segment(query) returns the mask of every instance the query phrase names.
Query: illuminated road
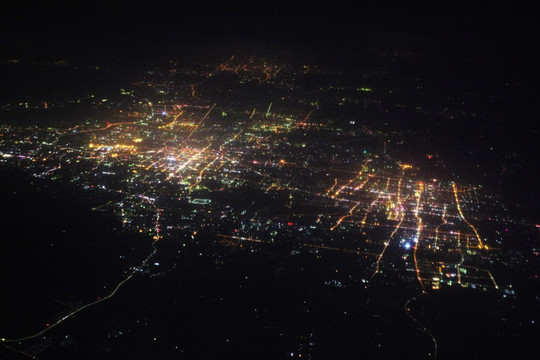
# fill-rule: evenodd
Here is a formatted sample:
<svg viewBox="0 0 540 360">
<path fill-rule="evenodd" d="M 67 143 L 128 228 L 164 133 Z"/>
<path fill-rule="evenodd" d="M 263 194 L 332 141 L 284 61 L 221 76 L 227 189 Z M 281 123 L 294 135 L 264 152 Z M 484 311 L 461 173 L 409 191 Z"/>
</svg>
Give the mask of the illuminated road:
<svg viewBox="0 0 540 360">
<path fill-rule="evenodd" d="M 135 274 L 139 270 L 143 267 L 147 265 L 148 261 L 157 253 L 157 248 L 155 247 L 155 243 L 152 243 L 153 250 L 142 262 L 140 266 L 132 269 L 128 276 L 118 283 L 115 287 L 112 292 L 103 297 L 98 298 L 97 300 L 82 306 L 75 310 L 64 316 L 60 319 L 34 334 L 19 338 L 14 339 L 2 338 L 1 337 L 0 341 L 4 343 L 10 343 L 19 342 L 36 338 L 40 336 L 61 324 L 73 316 L 83 311 L 96 305 L 113 297 L 123 285 L 129 281 Z M 159 219 L 159 212 L 158 214 L 158 218 L 156 222 L 156 228 L 160 228 L 158 223 Z M 154 240 L 159 240 L 159 236 L 158 238 Z M 157 208 L 156 211 L 160 211 Z"/>
<path fill-rule="evenodd" d="M 334 198 L 336 197 L 346 188 L 359 178 L 360 178 L 367 167 L 367 164 L 372 160 L 368 159 L 367 159 L 361 169 L 355 177 L 350 179 L 347 183 L 338 189 L 332 196 Z"/>
<path fill-rule="evenodd" d="M 433 355 L 433 360 L 437 360 L 438 345 L 436 340 L 432 333 L 410 313 L 411 309 L 410 307 L 412 302 L 416 300 L 420 297 L 426 294 L 426 293 L 427 292 L 423 291 L 421 293 L 406 301 L 404 305 L 404 310 L 408 317 L 414 321 L 431 339 L 434 347 L 433 354 L 430 353 L 429 355 Z"/>
<path fill-rule="evenodd" d="M 372 278 L 379 272 L 380 268 L 380 263 L 388 246 L 396 233 L 402 225 L 404 218 L 404 210 L 402 205 L 401 194 L 401 186 L 403 178 L 405 174 L 405 169 L 403 167 L 402 172 L 397 185 L 397 208 L 399 212 L 399 221 L 387 240 L 384 242 L 384 246 L 376 261 L 376 268 L 372 276 Z"/>
<path fill-rule="evenodd" d="M 416 235 L 414 239 L 414 247 L 413 256 L 415 267 L 416 272 L 418 280 L 423 290 L 425 291 L 425 287 L 420 274 L 420 270 L 418 265 L 417 254 L 418 245 L 420 241 L 420 237 L 422 232 L 423 226 L 422 218 L 418 216 L 421 199 L 423 188 L 423 183 L 419 183 L 419 190 L 416 191 L 417 203 L 414 213 L 414 215 L 417 220 L 417 228 Z"/>
<path fill-rule="evenodd" d="M 68 314 L 44 329 L 32 335 L 20 338 L 14 339 L 10 339 L 2 338 L 1 341 L 4 342 L 18 342 L 35 338 L 40 336 L 49 331 L 53 328 L 59 325 L 74 315 L 99 303 L 109 299 L 115 295 L 119 288 L 132 278 L 134 274 L 133 270 L 128 277 L 127 277 L 119 283 L 117 285 L 112 292 L 107 295 L 106 296 L 95 301 L 87 304 Z"/>
<path fill-rule="evenodd" d="M 481 239 L 476 229 L 464 216 L 462 212 L 459 200 L 457 186 L 455 182 L 452 184 L 456 202 L 456 205 L 460 216 L 462 220 L 472 228 L 474 232 L 479 243 L 478 246 L 479 249 L 483 248 L 483 244 Z"/>
<path fill-rule="evenodd" d="M 354 210 L 362 203 L 358 202 L 349 210 L 349 213 L 339 218 L 335 225 L 330 228 L 331 231 L 333 231 L 336 227 L 340 225 L 343 220 L 348 217 L 353 215 Z"/>
<path fill-rule="evenodd" d="M 438 246 L 439 234 L 439 230 L 442 225 L 444 225 L 448 224 L 448 223 L 445 217 L 446 215 L 446 211 L 447 207 L 445 203 L 443 210 L 442 219 L 442 223 L 439 224 L 436 229 L 435 232 L 436 233 L 434 245 L 436 247 Z"/>
<path fill-rule="evenodd" d="M 209 115 L 216 105 L 217 104 L 214 104 L 203 117 L 193 130 L 190 133 L 185 140 L 187 140 L 191 138 L 191 137 L 200 126 L 206 119 Z"/>
</svg>

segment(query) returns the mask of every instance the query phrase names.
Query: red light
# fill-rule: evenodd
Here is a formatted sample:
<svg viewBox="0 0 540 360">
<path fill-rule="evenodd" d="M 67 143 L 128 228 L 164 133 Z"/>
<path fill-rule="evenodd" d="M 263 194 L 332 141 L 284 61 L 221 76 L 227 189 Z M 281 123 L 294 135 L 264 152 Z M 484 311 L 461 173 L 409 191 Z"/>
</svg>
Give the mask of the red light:
<svg viewBox="0 0 540 360">
<path fill-rule="evenodd" d="M 287 225 L 289 226 L 293 226 L 293 222 L 288 222 Z"/>
</svg>

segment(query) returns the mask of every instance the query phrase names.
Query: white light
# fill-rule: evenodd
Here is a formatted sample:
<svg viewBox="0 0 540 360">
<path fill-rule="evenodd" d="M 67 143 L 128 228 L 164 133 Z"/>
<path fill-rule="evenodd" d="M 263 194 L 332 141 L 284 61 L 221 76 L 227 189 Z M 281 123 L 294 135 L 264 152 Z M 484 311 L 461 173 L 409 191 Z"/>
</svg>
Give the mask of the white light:
<svg viewBox="0 0 540 360">
<path fill-rule="evenodd" d="M 406 250 L 409 250 L 411 247 L 410 243 L 405 243 L 404 246 Z"/>
</svg>

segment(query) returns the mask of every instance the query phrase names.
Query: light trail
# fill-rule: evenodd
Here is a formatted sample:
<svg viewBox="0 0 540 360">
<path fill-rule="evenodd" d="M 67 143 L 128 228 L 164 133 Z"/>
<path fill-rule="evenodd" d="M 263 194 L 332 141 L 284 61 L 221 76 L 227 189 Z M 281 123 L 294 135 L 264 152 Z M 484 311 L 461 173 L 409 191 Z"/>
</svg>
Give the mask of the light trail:
<svg viewBox="0 0 540 360">
<path fill-rule="evenodd" d="M 83 133 L 99 131 L 101 131 L 109 129 L 112 127 L 115 127 L 121 125 L 132 125 L 136 123 L 133 121 L 131 122 L 124 122 L 112 123 L 108 123 L 107 126 L 103 127 L 104 128 L 90 129 L 82 130 L 75 133 L 67 133 L 60 135 L 62 136 L 73 135 L 77 135 Z"/>
<path fill-rule="evenodd" d="M 408 317 L 414 321 L 431 339 L 434 345 L 433 360 L 437 360 L 438 345 L 436 339 L 430 331 L 421 323 L 414 317 L 410 314 L 410 304 L 421 296 L 425 295 L 426 293 L 427 292 L 423 291 L 421 293 L 406 301 L 404 305 L 404 310 Z"/>
<path fill-rule="evenodd" d="M 190 85 L 191 92 L 191 96 L 196 99 L 199 99 L 200 101 L 200 97 L 196 96 L 196 92 L 195 87 L 196 84 L 191 84 L 193 85 Z"/>
<path fill-rule="evenodd" d="M 233 137 L 229 139 L 222 143 L 219 147 L 219 152 L 223 154 L 220 154 L 220 158 L 222 158 L 226 155 L 222 153 L 225 152 L 224 147 L 230 143 L 236 140 L 240 135 L 243 131 L 244 130 L 241 130 L 236 133 L 235 133 Z M 220 167 L 224 165 L 222 163 L 222 165 Z"/>
<path fill-rule="evenodd" d="M 190 139 L 193 134 L 199 127 L 209 115 L 216 105 L 215 102 L 214 104 L 203 117 L 193 130 L 191 132 L 185 140 L 186 140 Z"/>
<path fill-rule="evenodd" d="M 178 174 L 181 171 L 190 163 L 192 162 L 201 156 L 202 153 L 208 149 L 211 145 L 212 144 L 210 144 L 193 155 L 189 158 L 181 165 L 174 171 L 174 175 Z M 173 176 L 169 175 L 167 178 L 167 180 L 171 177 Z"/>
<path fill-rule="evenodd" d="M 333 185 L 326 193 L 326 195 L 329 195 L 333 189 L 334 189 L 338 182 L 337 178 L 336 177 Z"/>
<path fill-rule="evenodd" d="M 220 234 L 216 234 L 216 236 L 220 237 L 233 239 L 236 240 L 253 242 L 260 243 L 270 243 L 267 241 L 261 240 L 248 237 L 244 237 L 231 235 Z"/>
<path fill-rule="evenodd" d="M 500 289 L 499 288 L 494 278 L 489 270 L 486 270 L 489 275 L 489 276 L 493 283 L 496 289 Z"/>
<path fill-rule="evenodd" d="M 446 225 L 448 223 L 445 217 L 446 215 L 446 210 L 447 208 L 445 203 L 443 210 L 442 219 L 442 223 L 438 225 L 435 231 L 435 245 L 437 248 L 438 244 L 439 229 L 442 225 Z"/>
<path fill-rule="evenodd" d="M 422 222 L 422 218 L 418 216 L 421 198 L 422 193 L 423 189 L 423 183 L 419 183 L 420 190 L 416 192 L 417 196 L 417 202 L 416 207 L 414 212 L 414 216 L 417 220 L 417 228 L 416 235 L 414 241 L 415 242 L 413 256 L 415 266 L 415 270 L 417 275 L 418 280 L 424 292 L 426 290 L 421 277 L 417 259 L 417 250 L 419 241 L 423 226 Z"/>
<path fill-rule="evenodd" d="M 355 192 L 363 188 L 371 178 L 369 176 L 367 179 L 358 186 L 355 188 L 354 189 Z"/>
<path fill-rule="evenodd" d="M 38 359 L 37 357 L 26 352 L 22 350 L 19 350 L 8 345 L 4 343 L 1 344 L 5 347 L 3 348 L 5 348 L 18 353 L 24 356 L 28 357 L 32 359 Z"/>
<path fill-rule="evenodd" d="M 481 239 L 475 227 L 469 222 L 467 220 L 464 216 L 461 209 L 459 200 L 457 187 L 455 182 L 452 184 L 456 202 L 458 211 L 462 220 L 472 228 L 479 242 L 478 248 L 481 249 L 484 247 Z"/>
<path fill-rule="evenodd" d="M 183 113 L 182 111 L 177 115 L 175 116 L 173 120 L 169 123 L 158 127 L 161 129 L 175 125 L 177 120 Z"/>
<path fill-rule="evenodd" d="M 301 126 L 305 126 L 308 125 L 307 122 L 311 114 L 312 114 L 314 110 L 313 108 L 301 122 L 296 123 L 293 127 L 294 128 L 292 129 L 297 128 Z"/>
<path fill-rule="evenodd" d="M 374 205 L 377 203 L 381 195 L 381 192 L 379 192 L 376 198 L 372 201 L 365 214 L 361 222 L 361 227 L 359 231 L 362 232 L 363 229 L 365 225 L 367 217 L 369 214 Z"/>
<path fill-rule="evenodd" d="M 361 204 L 360 202 L 356 202 L 356 203 L 349 211 L 349 213 L 341 217 L 334 226 L 330 228 L 330 231 L 332 231 L 338 226 L 339 226 L 342 221 L 346 218 L 352 215 L 355 209 Z"/>
<path fill-rule="evenodd" d="M 8 339 L 2 338 L 1 341 L 4 342 L 18 342 L 32 339 L 40 336 L 62 323 L 69 318 L 78 313 L 88 308 L 106 300 L 110 298 L 115 295 L 119 288 L 132 278 L 134 274 L 135 270 L 133 270 L 130 275 L 123 280 L 115 287 L 113 291 L 106 296 L 95 301 L 87 304 L 68 314 L 63 317 L 54 323 L 42 330 L 32 335 L 16 339 Z"/>
<path fill-rule="evenodd" d="M 377 255 L 371 252 L 340 248 L 326 246 L 306 243 L 297 243 L 302 247 L 307 247 L 335 251 L 349 253 L 358 255 L 361 254 L 374 256 L 372 255 Z M 273 244 L 273 242 L 247 237 L 238 236 L 222 234 L 216 234 L 216 236 L 235 240 L 253 242 L 258 243 Z"/>
<path fill-rule="evenodd" d="M 400 214 L 400 219 L 398 223 L 390 235 L 388 239 L 384 244 L 383 250 L 382 250 L 377 259 L 376 265 L 376 269 L 371 278 L 372 278 L 379 272 L 380 268 L 380 263 L 389 244 L 391 240 L 402 225 L 404 218 L 404 210 L 402 206 L 401 195 L 401 185 L 405 172 L 405 168 L 402 168 L 402 174 L 398 182 L 397 189 L 397 197 L 398 207 Z"/>
<path fill-rule="evenodd" d="M 462 232 L 458 231 L 458 248 L 460 252 L 461 259 L 456 268 L 457 270 L 458 284 L 462 285 L 461 284 L 461 279 L 460 268 L 464 261 L 464 258 L 463 253 L 461 247 L 461 233 Z M 468 247 L 468 238 L 467 240 L 467 249 Z"/>
<path fill-rule="evenodd" d="M 479 271 L 483 271 L 486 272 L 493 283 L 495 289 L 499 289 L 499 287 L 496 282 L 490 271 L 486 269 L 482 269 L 474 266 L 470 266 L 464 266 L 467 268 L 471 268 L 475 269 Z"/>
<path fill-rule="evenodd" d="M 385 193 L 387 196 L 388 197 L 389 197 L 388 193 L 389 194 L 388 188 L 389 190 L 390 178 L 391 180 L 390 175 L 387 179 L 387 181 L 385 189 Z"/>
<path fill-rule="evenodd" d="M 354 178 L 350 179 L 350 181 L 337 190 L 332 197 L 333 198 L 337 197 L 342 191 L 357 179 L 360 177 L 366 168 L 368 163 L 372 160 L 368 159 L 366 161 L 359 172 L 358 173 Z M 355 191 L 357 190 L 356 188 Z"/>
<path fill-rule="evenodd" d="M 161 236 L 160 235 L 160 229 L 159 222 L 161 215 L 162 209 L 156 209 L 156 218 L 155 225 L 154 229 L 156 234 L 153 239 L 156 241 L 160 240 Z"/>
<path fill-rule="evenodd" d="M 359 255 L 359 254 L 368 255 L 372 255 L 370 256 L 377 255 L 371 252 L 356 250 L 339 248 L 313 244 L 303 243 L 299 243 L 300 246 L 327 250 L 343 252 Z"/>
</svg>

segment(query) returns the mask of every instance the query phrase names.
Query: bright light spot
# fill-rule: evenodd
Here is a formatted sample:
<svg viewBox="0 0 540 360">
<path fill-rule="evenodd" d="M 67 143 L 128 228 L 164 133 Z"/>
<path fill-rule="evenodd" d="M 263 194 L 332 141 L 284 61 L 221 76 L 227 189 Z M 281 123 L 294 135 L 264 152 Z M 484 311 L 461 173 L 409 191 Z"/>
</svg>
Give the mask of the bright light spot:
<svg viewBox="0 0 540 360">
<path fill-rule="evenodd" d="M 405 243 L 404 246 L 405 249 L 408 250 L 411 248 L 411 244 L 409 243 Z"/>
</svg>

